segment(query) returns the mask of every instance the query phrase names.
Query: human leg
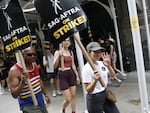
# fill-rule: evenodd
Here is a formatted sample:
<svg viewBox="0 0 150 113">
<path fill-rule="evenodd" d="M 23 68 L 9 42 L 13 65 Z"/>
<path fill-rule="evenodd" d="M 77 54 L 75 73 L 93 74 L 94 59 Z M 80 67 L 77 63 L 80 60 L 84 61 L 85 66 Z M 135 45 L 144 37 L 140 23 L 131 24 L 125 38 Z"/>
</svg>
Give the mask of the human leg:
<svg viewBox="0 0 150 113">
<path fill-rule="evenodd" d="M 118 73 L 124 78 L 122 79 L 126 79 L 126 74 L 120 70 L 116 67 L 116 63 L 113 63 L 112 65 L 114 70 L 116 70 L 114 71 Z"/>
<path fill-rule="evenodd" d="M 75 113 L 76 109 L 76 86 L 72 86 L 71 88 L 70 86 L 71 99 L 71 105 L 72 113 Z"/>
<path fill-rule="evenodd" d="M 1 90 L 4 94 L 5 90 L 5 89 L 7 85 L 6 79 L 2 79 L 4 80 L 1 80 Z"/>
<path fill-rule="evenodd" d="M 116 76 L 118 76 L 117 72 L 118 74 L 118 69 L 116 68 L 116 64 L 114 63 L 112 63 L 112 67 L 114 70 L 116 74 L 115 73 L 114 80 L 115 80 L 119 83 L 123 82 Z"/>
<path fill-rule="evenodd" d="M 57 78 L 56 77 L 55 81 L 57 92 L 58 95 L 62 95 L 62 93 L 59 86 L 59 79 Z"/>
<path fill-rule="evenodd" d="M 105 102 L 106 95 L 106 91 L 104 91 L 99 93 L 93 94 L 87 94 L 86 98 L 87 102 L 87 108 L 89 113 L 103 113 L 103 106 Z"/>
<path fill-rule="evenodd" d="M 55 79 L 53 78 L 50 79 L 50 84 L 52 92 L 52 96 L 55 97 L 56 97 L 56 92 Z"/>
<path fill-rule="evenodd" d="M 52 92 L 52 96 L 55 97 L 56 97 L 56 91 L 55 80 L 54 73 L 48 73 L 47 76 L 50 81 L 50 88 Z"/>
<path fill-rule="evenodd" d="M 65 113 L 65 110 L 70 103 L 71 101 L 71 96 L 70 89 L 67 89 L 62 91 L 64 98 L 64 100 L 62 106 L 62 110 L 63 112 L 61 113 Z"/>
</svg>

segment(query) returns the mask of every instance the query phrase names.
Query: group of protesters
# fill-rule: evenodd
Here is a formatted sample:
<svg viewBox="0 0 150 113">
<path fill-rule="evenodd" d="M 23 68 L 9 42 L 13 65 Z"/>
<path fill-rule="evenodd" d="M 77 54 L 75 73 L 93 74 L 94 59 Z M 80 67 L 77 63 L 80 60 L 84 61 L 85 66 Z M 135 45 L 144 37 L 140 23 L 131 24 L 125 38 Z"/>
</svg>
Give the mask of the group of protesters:
<svg viewBox="0 0 150 113">
<path fill-rule="evenodd" d="M 45 49 L 45 54 L 43 57 L 43 65 L 46 70 L 46 75 L 50 82 L 50 86 L 53 98 L 57 95 L 64 95 L 64 101 L 62 102 L 61 113 L 65 113 L 67 106 L 70 105 L 72 113 L 76 113 L 76 86 L 82 82 L 85 87 L 87 107 L 89 113 L 120 113 L 115 103 L 110 102 L 106 97 L 107 93 L 107 86 L 110 80 L 116 80 L 120 85 L 121 81 L 118 77 L 117 79 L 118 74 L 121 74 L 124 78 L 126 77 L 125 73 L 121 72 L 120 70 L 116 68 L 116 61 L 117 57 L 115 49 L 115 40 L 111 37 L 104 41 L 100 36 L 99 41 L 91 42 L 85 47 L 93 63 L 96 68 L 97 69 L 93 71 L 88 62 L 85 65 L 81 71 L 81 77 L 75 64 L 74 52 L 68 48 L 71 45 L 70 38 L 68 38 L 62 41 L 60 49 L 55 51 L 54 53 L 49 49 Z M 2 87 L 6 87 L 6 82 L 13 97 L 17 98 L 20 106 L 20 110 L 24 113 L 33 113 L 39 110 L 42 113 L 48 113 L 45 105 L 50 105 L 50 99 L 45 87 L 41 79 L 39 71 L 39 67 L 36 62 L 36 50 L 32 46 L 22 50 L 22 53 L 27 70 L 27 72 L 24 72 L 22 65 L 18 62 L 14 64 L 11 68 L 6 68 L 8 69 L 4 72 L 8 72 L 3 79 L 1 78 Z M 33 91 L 36 97 L 38 105 L 37 108 L 35 108 L 27 81 L 27 78 L 29 78 L 32 86 L 33 87 Z M 9 66 L 4 66 L 4 63 L 2 63 L 0 58 L 1 73 L 2 75 L 3 69 Z M 101 80 L 103 81 L 105 86 L 101 85 Z M 82 76 L 82 81 L 79 80 Z M 7 83 L 6 81 L 7 77 Z"/>
</svg>

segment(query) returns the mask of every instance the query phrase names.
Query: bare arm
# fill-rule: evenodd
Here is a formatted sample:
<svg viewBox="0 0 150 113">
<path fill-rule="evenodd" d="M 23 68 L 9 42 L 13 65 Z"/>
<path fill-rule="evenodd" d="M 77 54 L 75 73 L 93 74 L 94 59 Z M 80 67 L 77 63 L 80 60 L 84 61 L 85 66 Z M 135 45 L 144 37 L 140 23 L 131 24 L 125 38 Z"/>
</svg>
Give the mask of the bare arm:
<svg viewBox="0 0 150 113">
<path fill-rule="evenodd" d="M 115 77 L 115 72 L 113 68 L 111 67 L 113 66 L 109 66 L 107 67 L 109 71 L 108 74 L 110 77 Z"/>
<path fill-rule="evenodd" d="M 60 62 L 60 55 L 59 51 L 56 51 L 54 55 L 54 59 L 53 64 L 54 68 L 57 68 Z"/>
<path fill-rule="evenodd" d="M 40 82 L 43 94 L 46 96 L 47 94 L 47 92 L 41 79 Z"/>
<path fill-rule="evenodd" d="M 111 65 L 110 55 L 109 57 L 108 53 L 104 53 L 103 55 L 102 53 L 103 64 L 107 67 L 109 72 L 108 73 L 109 76 L 114 77 L 115 76 L 115 72 Z"/>
<path fill-rule="evenodd" d="M 17 98 L 21 92 L 22 92 L 26 77 L 25 77 L 22 75 L 21 74 L 15 67 L 12 67 L 9 72 L 8 79 L 8 85 L 10 89 L 11 93 L 14 98 Z"/>
<path fill-rule="evenodd" d="M 47 94 L 47 92 L 41 79 L 40 82 L 43 94 L 44 94 L 46 102 L 48 103 L 46 104 L 50 104 L 50 99 Z"/>
<path fill-rule="evenodd" d="M 97 81 L 99 81 L 101 79 L 99 74 L 101 74 L 97 71 L 94 71 L 94 75 L 93 76 L 94 78 L 92 82 L 88 83 L 84 83 L 86 90 L 88 93 L 92 93 L 95 88 Z"/>
<path fill-rule="evenodd" d="M 114 46 L 112 45 L 110 45 L 110 56 L 112 59 L 114 48 Z"/>
<path fill-rule="evenodd" d="M 77 84 L 80 84 L 79 74 L 78 73 L 75 65 L 73 51 L 72 53 L 72 68 L 73 70 L 76 75 Z"/>
</svg>

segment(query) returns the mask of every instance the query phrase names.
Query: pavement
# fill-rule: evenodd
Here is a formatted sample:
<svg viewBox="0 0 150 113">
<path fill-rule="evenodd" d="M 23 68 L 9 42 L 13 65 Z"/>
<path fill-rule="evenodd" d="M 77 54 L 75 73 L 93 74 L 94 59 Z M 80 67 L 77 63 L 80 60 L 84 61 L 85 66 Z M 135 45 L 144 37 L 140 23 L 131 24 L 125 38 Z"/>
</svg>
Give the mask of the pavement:
<svg viewBox="0 0 150 113">
<path fill-rule="evenodd" d="M 126 80 L 124 80 L 120 86 L 121 87 L 115 87 L 110 85 L 109 88 L 113 90 L 117 96 L 117 103 L 116 103 L 120 111 L 120 113 L 142 113 L 142 109 L 140 101 L 140 97 L 138 81 L 137 72 L 135 71 L 133 72 L 131 72 L 127 73 L 127 77 Z M 19 109 L 18 103 L 17 100 L 12 97 L 9 91 L 8 91 L 1 95 L 0 96 L 0 113 L 22 113 Z M 49 88 L 49 84 L 48 81 L 44 81 L 45 86 L 48 91 L 48 95 L 50 96 L 51 100 L 51 105 L 47 108 L 49 113 L 60 113 L 60 111 L 63 99 L 63 96 L 52 97 L 51 92 Z M 77 87 L 77 92 L 76 109 L 76 113 L 85 113 L 86 109 L 85 104 L 84 94 L 83 92 L 82 85 Z M 150 71 L 147 71 L 146 74 L 146 81 L 148 97 L 150 94 Z M 71 113 L 70 107 L 68 107 L 66 113 Z M 150 98 L 149 96 L 148 98 Z"/>
</svg>

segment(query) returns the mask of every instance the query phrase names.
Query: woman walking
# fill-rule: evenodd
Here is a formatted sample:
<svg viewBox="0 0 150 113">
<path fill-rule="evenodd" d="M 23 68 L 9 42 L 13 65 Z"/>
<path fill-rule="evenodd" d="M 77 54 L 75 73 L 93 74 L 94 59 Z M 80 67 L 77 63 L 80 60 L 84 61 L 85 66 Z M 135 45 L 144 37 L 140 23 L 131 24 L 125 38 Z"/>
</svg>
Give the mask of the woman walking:
<svg viewBox="0 0 150 113">
<path fill-rule="evenodd" d="M 62 91 L 64 97 L 63 106 L 62 104 L 62 109 L 61 113 L 65 113 L 65 110 L 70 103 L 71 105 L 72 113 L 75 113 L 76 111 L 76 107 L 75 109 L 76 105 L 75 106 L 76 102 L 76 85 L 80 83 L 80 81 L 76 67 L 74 61 L 74 56 L 72 51 L 70 50 L 69 49 L 70 44 L 71 46 L 70 39 L 68 38 L 66 39 L 62 42 L 62 46 L 61 49 L 56 51 L 54 55 L 54 60 L 53 65 L 54 63 L 54 68 L 58 68 L 59 83 L 61 91 Z"/>
</svg>

